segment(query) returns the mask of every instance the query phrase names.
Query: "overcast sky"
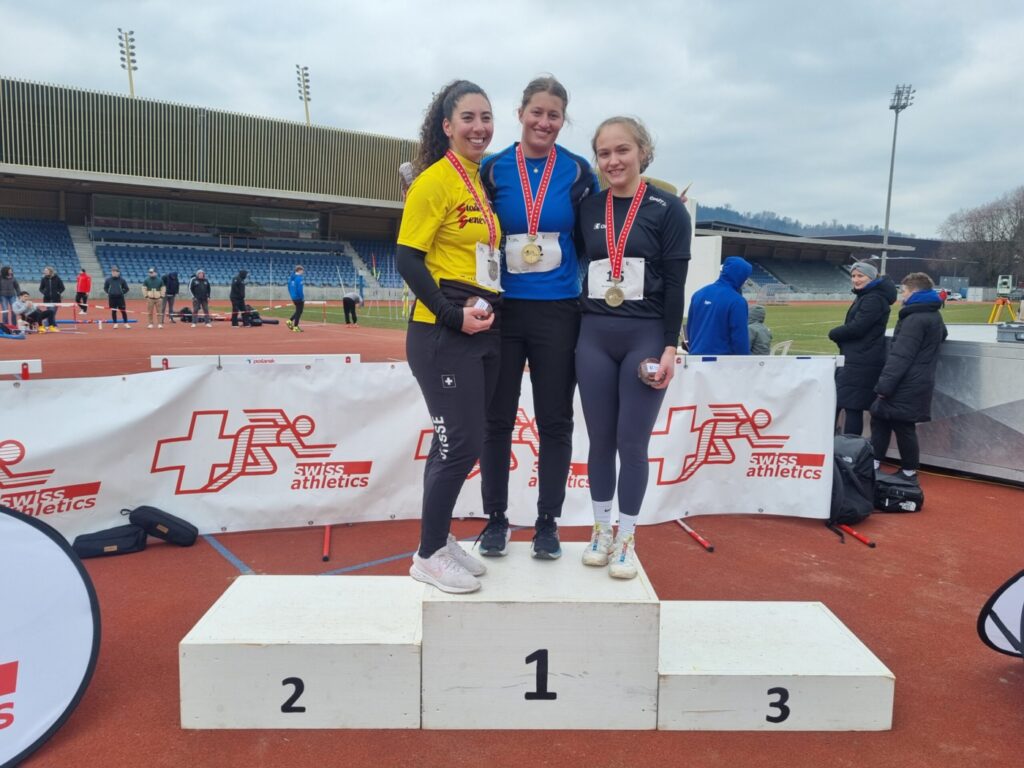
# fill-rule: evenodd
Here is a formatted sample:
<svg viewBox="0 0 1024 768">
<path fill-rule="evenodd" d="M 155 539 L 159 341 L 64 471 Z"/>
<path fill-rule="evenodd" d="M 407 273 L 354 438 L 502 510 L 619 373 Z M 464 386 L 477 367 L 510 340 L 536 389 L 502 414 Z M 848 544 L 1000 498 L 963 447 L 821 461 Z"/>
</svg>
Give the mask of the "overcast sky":
<svg viewBox="0 0 1024 768">
<path fill-rule="evenodd" d="M 134 30 L 137 48 L 136 94 L 140 97 L 298 121 L 305 120 L 295 81 L 295 63 L 310 67 L 314 123 L 414 139 L 432 91 L 456 76 L 476 81 L 489 93 L 496 117 L 495 150 L 519 137 L 515 111 L 524 85 L 538 73 L 553 72 L 569 88 L 571 125 L 564 128 L 559 143 L 588 157 L 591 134 L 598 121 L 615 113 L 643 118 L 656 140 L 656 160 L 648 172 L 682 187 L 693 181 L 691 196 L 708 205 L 730 204 L 739 211 L 772 211 L 810 224 L 825 220 L 869 226 L 883 225 L 894 113 L 887 108 L 895 85 L 909 82 L 916 90 L 915 103 L 900 115 L 891 221 L 891 229 L 932 237 L 950 213 L 993 200 L 1024 183 L 1024 4 L 1019 0 L 976 0 L 972 4 L 890 0 L 803 2 L 795 0 L 651 0 L 641 3 L 583 0 L 443 2 L 377 1 L 151 0 L 0 0 L 0 75 L 108 92 L 127 92 L 127 74 L 118 66 L 117 27 Z"/>
</svg>

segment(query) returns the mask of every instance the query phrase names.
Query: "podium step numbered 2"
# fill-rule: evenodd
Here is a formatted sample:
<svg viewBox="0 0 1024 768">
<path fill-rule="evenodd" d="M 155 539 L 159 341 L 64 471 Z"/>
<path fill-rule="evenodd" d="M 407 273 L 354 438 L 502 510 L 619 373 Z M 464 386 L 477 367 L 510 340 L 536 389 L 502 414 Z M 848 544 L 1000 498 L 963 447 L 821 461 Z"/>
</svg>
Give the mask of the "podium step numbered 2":
<svg viewBox="0 0 1024 768">
<path fill-rule="evenodd" d="M 528 544 L 512 543 L 508 557 L 489 559 L 481 591 L 468 595 L 449 595 L 405 577 L 359 576 L 240 576 L 182 641 L 179 648 L 182 728 L 650 729 L 685 730 L 881 730 L 891 727 L 894 680 L 891 672 L 821 603 L 660 602 L 643 569 L 634 581 L 612 580 L 604 569 L 581 566 L 582 544 L 563 543 L 563 557 L 556 561 L 532 560 Z"/>
</svg>

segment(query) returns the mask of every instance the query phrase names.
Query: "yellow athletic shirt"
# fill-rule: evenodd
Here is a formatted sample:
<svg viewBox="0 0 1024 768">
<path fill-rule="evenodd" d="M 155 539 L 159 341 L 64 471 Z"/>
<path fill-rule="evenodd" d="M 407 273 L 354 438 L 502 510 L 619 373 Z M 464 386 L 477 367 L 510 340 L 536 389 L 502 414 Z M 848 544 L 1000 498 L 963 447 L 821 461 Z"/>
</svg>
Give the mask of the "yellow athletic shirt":
<svg viewBox="0 0 1024 768">
<path fill-rule="evenodd" d="M 454 280 L 491 292 L 476 282 L 476 247 L 479 242 L 487 243 L 489 239 L 488 227 L 471 194 L 457 171 L 447 159 L 443 157 L 419 174 L 408 191 L 397 243 L 426 253 L 425 262 L 431 275 L 438 284 L 443 280 Z M 481 200 L 486 205 L 487 199 L 479 177 L 479 165 L 458 155 Z M 421 301 L 417 301 L 412 320 L 432 324 L 436 322 L 435 316 Z M 500 225 L 494 216 L 496 248 L 501 238 Z"/>
</svg>

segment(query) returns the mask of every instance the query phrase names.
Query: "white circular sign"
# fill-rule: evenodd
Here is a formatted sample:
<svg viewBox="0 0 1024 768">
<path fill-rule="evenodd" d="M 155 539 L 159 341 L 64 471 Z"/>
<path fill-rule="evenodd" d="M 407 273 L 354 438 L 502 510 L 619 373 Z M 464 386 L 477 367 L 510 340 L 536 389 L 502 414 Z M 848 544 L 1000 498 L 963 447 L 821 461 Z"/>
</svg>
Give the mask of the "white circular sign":
<svg viewBox="0 0 1024 768">
<path fill-rule="evenodd" d="M 91 579 L 65 539 L 47 524 L 0 505 L 0 560 L 10 580 L 0 592 L 0 699 L 0 767 L 13 766 L 33 752 L 61 726 L 76 707 L 90 681 L 97 659 L 100 636 L 100 621 L 98 603 Z"/>
</svg>

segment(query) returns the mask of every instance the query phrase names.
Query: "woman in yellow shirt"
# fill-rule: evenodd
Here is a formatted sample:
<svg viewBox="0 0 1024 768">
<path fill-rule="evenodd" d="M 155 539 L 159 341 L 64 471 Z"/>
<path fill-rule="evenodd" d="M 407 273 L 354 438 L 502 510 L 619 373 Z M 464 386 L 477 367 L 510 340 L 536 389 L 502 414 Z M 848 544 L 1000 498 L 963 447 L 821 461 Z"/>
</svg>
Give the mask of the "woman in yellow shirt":
<svg viewBox="0 0 1024 768">
<path fill-rule="evenodd" d="M 426 401 L 434 434 L 425 469 L 420 545 L 409 574 L 446 592 L 473 592 L 481 587 L 477 577 L 486 573 L 485 565 L 462 550 L 450 532 L 452 512 L 465 479 L 482 451 L 486 405 L 497 386 L 500 349 L 500 225 L 492 212 L 479 177 L 479 165 L 494 133 L 491 105 L 482 88 L 462 79 L 442 87 L 429 107 L 421 130 L 419 154 L 414 165 L 418 174 L 408 191 L 398 239 L 397 268 L 417 298 L 407 333 L 407 359 Z"/>
</svg>

